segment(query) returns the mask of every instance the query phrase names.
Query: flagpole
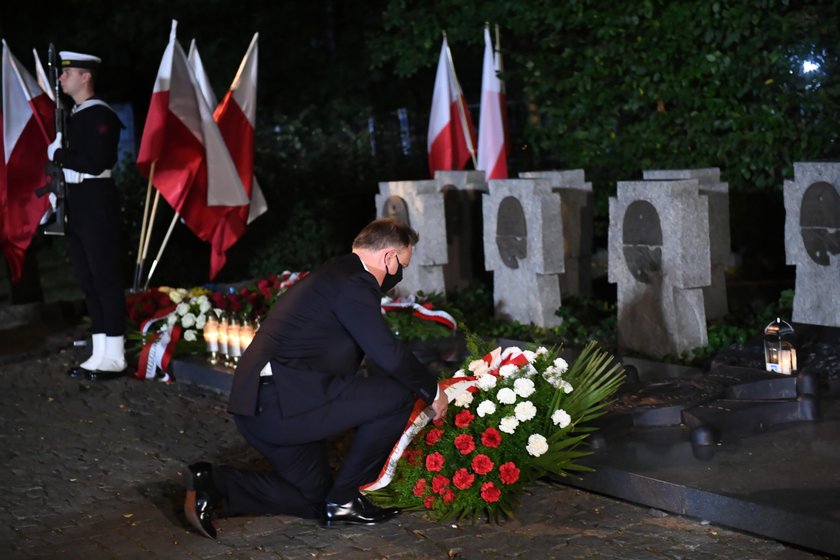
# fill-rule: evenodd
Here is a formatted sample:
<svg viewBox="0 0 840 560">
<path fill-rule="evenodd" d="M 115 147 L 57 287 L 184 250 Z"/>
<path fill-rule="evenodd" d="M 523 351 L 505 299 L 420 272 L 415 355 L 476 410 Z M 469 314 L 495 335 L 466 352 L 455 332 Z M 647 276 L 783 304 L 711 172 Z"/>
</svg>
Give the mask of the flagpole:
<svg viewBox="0 0 840 560">
<path fill-rule="evenodd" d="M 149 207 L 151 199 L 151 192 L 153 185 L 153 179 L 155 171 L 156 159 L 151 164 L 149 177 L 148 181 L 140 235 L 137 253 L 136 265 L 132 287 L 133 291 L 137 292 L 139 285 L 140 279 L 142 275 L 142 269 L 144 258 L 143 248 L 145 243 L 145 238 L 151 234 L 151 230 L 147 232 L 147 226 L 149 219 Z"/>
<path fill-rule="evenodd" d="M 449 46 L 447 41 L 446 50 L 448 63 L 448 70 L 450 74 L 450 78 L 455 85 L 458 95 L 457 105 L 459 112 L 459 116 L 468 150 L 470 153 L 474 168 L 477 166 L 477 162 L 475 150 L 472 142 L 472 138 L 466 118 L 466 113 L 463 105 L 464 99 L 462 90 L 454 71 L 454 64 Z M 446 32 L 443 30 L 443 37 L 446 41 Z"/>
<path fill-rule="evenodd" d="M 148 289 L 149 283 L 166 246 L 176 223 L 180 216 L 179 212 L 175 212 L 158 252 L 150 268 L 149 273 L 144 286 L 144 290 Z"/>
<path fill-rule="evenodd" d="M 146 231 L 141 259 L 141 270 L 138 279 L 138 286 L 139 284 L 139 280 L 142 276 L 142 267 L 148 254 L 150 240 L 157 212 L 157 209 L 160 197 L 160 191 L 156 191 L 150 214 L 150 222 Z"/>
</svg>

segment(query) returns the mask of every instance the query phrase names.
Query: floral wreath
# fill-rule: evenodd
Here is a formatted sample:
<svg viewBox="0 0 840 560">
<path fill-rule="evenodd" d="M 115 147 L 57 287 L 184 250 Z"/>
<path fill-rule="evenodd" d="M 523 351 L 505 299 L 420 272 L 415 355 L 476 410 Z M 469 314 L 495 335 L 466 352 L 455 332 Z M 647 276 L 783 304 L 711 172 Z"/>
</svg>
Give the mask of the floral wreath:
<svg viewBox="0 0 840 560">
<path fill-rule="evenodd" d="M 590 470 L 574 461 L 590 453 L 579 448 L 593 428 L 585 424 L 603 414 L 605 405 L 623 380 L 623 369 L 593 342 L 589 344 L 569 366 L 556 349 L 540 347 L 533 351 L 516 348 L 496 349 L 477 360 L 470 360 L 450 378 L 442 381 L 451 406 L 445 418 L 432 422 L 423 400 L 416 404 L 402 438 L 395 446 L 378 479 L 362 489 L 381 505 L 427 510 L 437 520 L 511 517 L 516 499 L 523 488 L 546 474 L 564 475 L 571 470 Z"/>
</svg>

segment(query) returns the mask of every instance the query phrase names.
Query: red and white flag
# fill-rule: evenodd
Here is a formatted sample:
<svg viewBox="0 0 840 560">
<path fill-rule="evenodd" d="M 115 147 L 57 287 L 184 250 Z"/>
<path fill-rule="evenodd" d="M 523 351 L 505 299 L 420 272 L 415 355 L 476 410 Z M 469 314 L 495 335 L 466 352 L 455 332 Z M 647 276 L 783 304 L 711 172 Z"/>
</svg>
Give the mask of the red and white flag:
<svg viewBox="0 0 840 560">
<path fill-rule="evenodd" d="M 8 263 L 12 282 L 18 282 L 22 275 L 25 254 L 37 230 L 40 220 L 49 205 L 48 197 L 37 197 L 34 190 L 48 183 L 45 168 L 47 160 L 47 147 L 54 136 L 54 104 L 34 79 L 12 54 L 7 44 L 2 41 L 2 148 L 3 160 L 0 170 L 0 246 Z"/>
<path fill-rule="evenodd" d="M 182 48 L 176 39 L 177 22 L 173 21 L 169 42 L 162 58 L 152 95 L 137 162 L 138 169 L 146 176 L 150 175 L 153 161 L 155 165 L 152 182 L 195 235 L 216 247 L 225 233 L 219 223 L 230 206 L 242 206 L 250 203 L 230 155 L 193 71 Z"/>
<path fill-rule="evenodd" d="M 485 171 L 486 180 L 507 178 L 507 148 L 505 138 L 504 114 L 506 109 L 506 102 L 503 84 L 498 75 L 500 69 L 501 53 L 494 54 L 489 28 L 485 27 L 484 33 L 485 47 L 483 63 L 481 109 L 479 127 L 477 159 L 476 169 Z"/>
<path fill-rule="evenodd" d="M 446 170 L 463 169 L 471 158 L 474 158 L 475 132 L 466 102 L 455 72 L 450 51 L 444 35 L 435 81 L 427 140 L 430 173 L 433 177 L 437 170 Z"/>
<path fill-rule="evenodd" d="M 227 93 L 216 109 L 213 115 L 239 174 L 242 185 L 250 200 L 248 205 L 233 208 L 226 214 L 219 227 L 223 229 L 222 242 L 211 254 L 211 270 L 219 271 L 226 261 L 225 251 L 241 237 L 248 224 L 267 210 L 267 205 L 262 191 L 254 174 L 254 144 L 256 116 L 258 51 L 258 41 L 259 33 L 255 33 L 243 59 Z"/>
</svg>

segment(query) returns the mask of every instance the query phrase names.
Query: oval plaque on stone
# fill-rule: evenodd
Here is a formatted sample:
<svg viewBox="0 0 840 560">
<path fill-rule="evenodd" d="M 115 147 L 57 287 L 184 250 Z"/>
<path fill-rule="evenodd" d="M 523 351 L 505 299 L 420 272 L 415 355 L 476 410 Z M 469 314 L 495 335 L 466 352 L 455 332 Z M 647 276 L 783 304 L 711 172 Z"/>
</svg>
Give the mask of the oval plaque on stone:
<svg viewBox="0 0 840 560">
<path fill-rule="evenodd" d="M 497 213 L 497 225 L 496 242 L 502 262 L 511 269 L 519 269 L 518 261 L 527 257 L 527 224 L 524 212 L 520 202 L 516 197 L 508 196 L 503 199 L 499 205 Z"/>
<path fill-rule="evenodd" d="M 840 251 L 840 196 L 832 185 L 826 182 L 818 182 L 809 186 L 803 194 L 800 211 L 800 224 L 803 243 L 808 254 L 815 263 L 824 266 L 830 266 L 830 255 L 837 255 Z"/>
<path fill-rule="evenodd" d="M 391 195 L 384 201 L 381 213 L 382 218 L 395 218 L 404 224 L 410 226 L 408 205 L 404 199 L 395 195 Z"/>
<path fill-rule="evenodd" d="M 628 205 L 624 215 L 622 232 L 623 252 L 628 269 L 632 276 L 638 281 L 644 283 L 650 283 L 653 276 L 661 271 L 662 265 L 662 230 L 658 213 L 653 205 L 647 201 L 637 200 Z"/>
</svg>

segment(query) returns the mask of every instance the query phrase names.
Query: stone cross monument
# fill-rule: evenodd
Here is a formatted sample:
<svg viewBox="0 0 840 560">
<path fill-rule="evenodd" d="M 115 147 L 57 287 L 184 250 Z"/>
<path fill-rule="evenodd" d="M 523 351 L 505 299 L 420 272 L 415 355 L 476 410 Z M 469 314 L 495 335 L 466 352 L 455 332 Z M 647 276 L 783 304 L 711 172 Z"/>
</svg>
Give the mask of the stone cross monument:
<svg viewBox="0 0 840 560">
<path fill-rule="evenodd" d="M 488 191 L 484 171 L 436 171 L 435 181 L 444 198 L 447 257 L 447 262 L 444 266 L 444 277 L 447 290 L 467 287 L 475 280 L 488 274 L 484 268 L 482 213 L 481 207 L 483 195 Z"/>
<path fill-rule="evenodd" d="M 555 327 L 561 322 L 554 312 L 560 307 L 559 274 L 564 273 L 563 252 L 563 234 L 560 195 L 554 192 L 548 182 L 532 179 L 491 180 L 483 206 L 485 268 L 493 273 L 495 311 L 497 316 L 543 327 Z"/>
<path fill-rule="evenodd" d="M 786 264 L 796 266 L 796 278 L 793 306 L 793 321 L 803 323 L 834 327 L 840 327 L 840 242 L 840 162 L 795 162 L 794 167 L 794 181 L 784 181 L 785 231 Z"/>
<path fill-rule="evenodd" d="M 708 198 L 709 206 L 710 259 L 711 267 L 711 284 L 703 289 L 704 300 L 707 319 L 723 318 L 728 312 L 728 300 L 727 296 L 725 270 L 732 258 L 731 249 L 730 220 L 728 184 L 720 181 L 720 168 L 701 168 L 692 169 L 647 170 L 643 172 L 643 179 L 656 181 L 695 179 L 699 180 L 700 194 Z"/>
<path fill-rule="evenodd" d="M 609 199 L 608 281 L 617 284 L 619 346 L 653 356 L 676 355 L 708 344 L 702 287 L 710 285 L 709 208 L 708 198 L 700 195 L 699 180 L 692 179 L 679 181 L 648 181 L 618 182 L 617 196 Z"/>
<path fill-rule="evenodd" d="M 561 297 L 579 293 L 588 296 L 592 293 L 591 278 L 593 234 L 593 204 L 592 183 L 585 182 L 583 169 L 574 170 L 534 171 L 520 173 L 519 177 L 547 181 L 553 191 L 560 194 L 563 231 L 563 243 L 565 272 L 560 275 L 560 283 Z"/>
</svg>

